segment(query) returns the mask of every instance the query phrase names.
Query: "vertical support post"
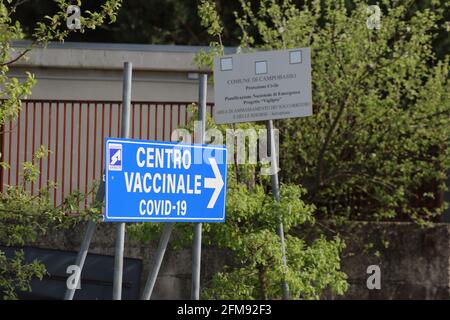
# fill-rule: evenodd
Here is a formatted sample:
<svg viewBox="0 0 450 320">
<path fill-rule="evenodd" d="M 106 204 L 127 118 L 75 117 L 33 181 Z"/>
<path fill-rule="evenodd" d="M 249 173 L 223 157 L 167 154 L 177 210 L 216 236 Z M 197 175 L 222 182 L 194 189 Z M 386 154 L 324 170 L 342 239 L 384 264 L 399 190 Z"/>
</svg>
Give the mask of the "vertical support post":
<svg viewBox="0 0 450 320">
<path fill-rule="evenodd" d="M 267 120 L 266 127 L 268 131 L 268 141 L 270 153 L 272 170 L 273 174 L 271 176 L 272 187 L 272 191 L 274 199 L 278 202 L 280 201 L 279 186 L 278 171 L 278 167 L 274 134 L 273 127 L 273 120 Z M 278 234 L 280 238 L 280 242 L 282 257 L 283 268 L 286 270 L 287 266 L 285 247 L 284 228 L 283 224 L 280 217 L 280 221 L 278 227 Z M 281 283 L 283 300 L 289 300 L 289 288 L 283 273 L 283 278 Z"/>
<path fill-rule="evenodd" d="M 96 224 L 93 220 L 89 220 L 86 229 L 79 252 L 78 252 L 75 264 L 80 268 L 79 276 L 77 282 L 81 282 L 81 276 L 84 265 L 89 248 L 92 238 L 96 228 Z M 103 202 L 105 193 L 105 189 L 104 182 L 102 181 L 97 192 L 96 197 L 96 202 Z M 67 288 L 65 293 L 64 300 L 73 300 L 74 295 L 76 289 L 71 289 Z M 78 287 L 78 284 L 74 287 Z"/>
<path fill-rule="evenodd" d="M 123 263 L 125 234 L 125 223 L 117 223 L 116 237 L 115 252 L 114 269 L 113 292 L 113 300 L 121 300 L 122 292 Z M 130 113 L 131 93 L 132 71 L 132 62 L 124 62 L 123 85 L 122 109 L 121 136 L 123 138 L 128 138 L 130 129 Z"/>
<path fill-rule="evenodd" d="M 148 278 L 142 295 L 141 300 L 150 300 L 154 287 L 165 252 L 173 229 L 173 223 L 165 223 L 162 235 L 161 236 L 155 256 L 153 266 Z"/>
<path fill-rule="evenodd" d="M 196 223 L 194 227 L 194 234 L 192 254 L 192 276 L 191 299 L 194 300 L 199 300 L 200 292 L 200 282 L 201 260 L 201 252 L 202 230 L 202 223 Z M 198 118 L 199 124 L 196 137 L 196 143 L 204 144 L 205 131 L 206 123 L 206 110 L 207 88 L 207 74 L 200 74 L 199 81 L 199 111 Z M 203 160 L 203 154 L 202 157 Z"/>
<path fill-rule="evenodd" d="M 124 245 L 125 231 L 125 223 L 117 223 L 116 236 L 115 250 L 114 269 L 113 292 L 113 300 L 121 300 L 122 288 L 123 266 Z"/>
</svg>

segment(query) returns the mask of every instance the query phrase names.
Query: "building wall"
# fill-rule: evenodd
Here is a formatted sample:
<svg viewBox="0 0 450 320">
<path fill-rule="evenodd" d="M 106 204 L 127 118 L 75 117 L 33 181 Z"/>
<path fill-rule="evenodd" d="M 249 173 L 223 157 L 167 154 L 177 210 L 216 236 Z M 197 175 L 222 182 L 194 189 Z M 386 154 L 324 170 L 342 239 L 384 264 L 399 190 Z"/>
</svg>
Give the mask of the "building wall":
<svg viewBox="0 0 450 320">
<path fill-rule="evenodd" d="M 56 178 L 64 190 L 54 194 L 55 203 L 61 200 L 63 195 L 78 186 L 78 175 L 84 191 L 94 180 L 99 178 L 102 171 L 101 139 L 106 135 L 117 135 L 118 109 L 122 94 L 122 66 L 125 61 L 131 61 L 134 67 L 132 96 L 135 124 L 132 136 L 167 141 L 171 129 L 186 121 L 185 109 L 187 104 L 197 101 L 198 89 L 195 73 L 208 71 L 199 69 L 192 63 L 195 53 L 202 48 L 167 46 L 117 45 L 99 44 L 78 44 L 64 43 L 36 49 L 31 52 L 28 60 L 20 60 L 11 70 L 11 74 L 23 78 L 25 70 L 33 72 L 38 82 L 29 101 L 25 103 L 19 120 L 5 125 L 2 131 L 2 156 L 12 164 L 11 170 L 1 172 L 2 184 L 18 184 L 18 165 L 23 161 L 31 159 L 31 155 L 41 143 L 48 145 L 52 151 L 49 167 L 44 166 L 37 184 Z M 384 298 L 388 299 L 407 298 L 450 298 L 449 225 L 440 224 L 431 229 L 422 229 L 412 224 L 372 224 L 343 228 L 342 233 L 347 240 L 348 248 L 343 259 L 343 268 L 349 275 L 350 288 L 345 298 L 357 299 L 366 298 Z M 190 250 L 175 251 L 169 250 L 156 286 L 155 298 L 188 298 L 190 289 Z M 39 247 L 65 250 L 77 250 L 83 233 L 83 226 L 76 229 L 53 235 L 40 241 Z M 114 233 L 111 225 L 102 224 L 92 243 L 92 252 L 114 255 Z M 142 244 L 128 240 L 125 255 L 144 260 L 143 282 L 149 270 L 152 256 L 157 243 Z M 230 257 L 217 250 L 205 249 L 202 263 L 203 281 L 222 267 Z M 369 291 L 366 286 L 366 267 L 371 264 L 380 264 L 382 272 L 382 289 L 378 291 Z M 387 247 L 380 247 L 382 258 L 378 258 L 363 246 L 372 242 L 379 247 L 382 242 L 391 244 Z M 75 173 L 67 174 L 73 166 L 70 159 L 78 159 L 81 155 L 81 168 Z M 15 48 L 19 53 L 27 44 L 16 43 Z M 213 103 L 213 91 L 209 85 L 208 101 Z M 105 119 L 105 126 L 95 120 Z M 103 113 L 104 103 L 109 109 Z M 141 131 L 141 119 L 145 120 Z M 74 131 L 74 142 L 70 139 Z"/>
<path fill-rule="evenodd" d="M 11 67 L 11 75 L 23 78 L 26 70 L 33 73 L 38 81 L 33 90 L 32 99 L 122 101 L 122 75 L 123 63 L 128 61 L 133 63 L 133 78 L 132 101 L 189 102 L 196 102 L 198 98 L 198 82 L 195 75 L 199 72 L 211 72 L 207 70 L 200 70 L 194 63 L 195 54 L 205 48 L 184 46 L 129 45 L 89 43 L 52 43 L 46 48 L 36 48 L 27 54 L 27 59 L 21 59 Z M 13 49 L 18 53 L 27 46 L 28 42 L 16 42 Z M 214 101 L 212 86 L 208 87 L 208 102 Z"/>
<path fill-rule="evenodd" d="M 30 68 L 22 67 L 16 67 L 11 75 L 23 79 L 26 71 L 32 72 L 38 81 L 36 86 L 33 89 L 32 99 L 71 100 L 108 101 L 121 101 L 122 97 L 122 70 L 81 69 L 53 68 L 34 67 Z M 197 102 L 198 98 L 198 81 L 194 79 L 188 79 L 188 72 L 170 71 L 165 72 L 155 71 L 146 71 L 140 70 L 134 67 L 133 73 L 132 94 L 132 100 L 136 102 L 144 101 L 177 102 Z M 208 102 L 214 102 L 213 90 L 211 86 L 208 87 Z M 191 76 L 195 76 L 194 72 Z"/>
</svg>

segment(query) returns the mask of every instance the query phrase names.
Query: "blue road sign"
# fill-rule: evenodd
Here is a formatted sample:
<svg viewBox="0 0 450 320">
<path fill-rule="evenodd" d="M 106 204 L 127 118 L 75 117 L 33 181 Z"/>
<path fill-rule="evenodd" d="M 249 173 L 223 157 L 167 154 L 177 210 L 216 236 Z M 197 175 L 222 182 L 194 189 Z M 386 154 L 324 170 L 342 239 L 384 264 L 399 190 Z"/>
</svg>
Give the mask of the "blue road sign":
<svg viewBox="0 0 450 320">
<path fill-rule="evenodd" d="M 105 214 L 105 221 L 136 222 L 225 222 L 226 183 L 227 171 L 227 151 L 225 146 L 204 145 L 111 138 L 105 138 L 106 171 L 105 194 L 106 199 Z"/>
</svg>

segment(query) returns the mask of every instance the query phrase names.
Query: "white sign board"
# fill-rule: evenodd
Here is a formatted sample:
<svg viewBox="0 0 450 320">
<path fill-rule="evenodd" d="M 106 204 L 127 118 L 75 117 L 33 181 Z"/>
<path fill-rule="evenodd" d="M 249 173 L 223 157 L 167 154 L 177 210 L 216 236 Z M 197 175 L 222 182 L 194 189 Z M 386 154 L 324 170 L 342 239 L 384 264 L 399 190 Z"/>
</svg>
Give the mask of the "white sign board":
<svg viewBox="0 0 450 320">
<path fill-rule="evenodd" d="M 213 116 L 217 124 L 257 121 L 312 116 L 311 77 L 310 48 L 298 48 L 288 50 L 259 52 L 248 54 L 239 54 L 216 57 L 214 63 L 215 105 L 213 111 Z"/>
</svg>

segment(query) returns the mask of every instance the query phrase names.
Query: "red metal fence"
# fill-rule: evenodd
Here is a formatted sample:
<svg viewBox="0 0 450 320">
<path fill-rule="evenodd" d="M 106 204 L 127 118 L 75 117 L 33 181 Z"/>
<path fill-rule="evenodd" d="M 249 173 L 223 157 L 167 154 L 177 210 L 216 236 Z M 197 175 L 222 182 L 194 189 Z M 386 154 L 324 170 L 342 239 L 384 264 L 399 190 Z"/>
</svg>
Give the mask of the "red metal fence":
<svg viewBox="0 0 450 320">
<path fill-rule="evenodd" d="M 56 205 L 60 204 L 66 195 L 76 190 L 84 193 L 88 192 L 94 181 L 100 180 L 104 165 L 104 151 L 103 142 L 105 137 L 118 137 L 120 132 L 121 103 L 116 101 L 61 101 L 27 100 L 23 105 L 21 112 L 16 120 L 5 123 L 1 136 L 1 145 L 2 161 L 10 164 L 10 169 L 2 169 L 0 176 L 2 191 L 5 185 L 18 185 L 24 182 L 21 175 L 23 161 L 31 161 L 34 153 L 43 145 L 52 152 L 49 157 L 37 163 L 40 174 L 35 183 L 28 183 L 25 187 L 33 193 L 45 186 L 51 181 L 57 182 L 58 187 L 53 192 L 53 200 Z M 172 130 L 185 125 L 190 117 L 188 110 L 189 102 L 132 102 L 131 107 L 131 138 L 166 141 L 170 140 Z M 212 105 L 208 105 L 208 111 L 211 112 Z"/>
</svg>

